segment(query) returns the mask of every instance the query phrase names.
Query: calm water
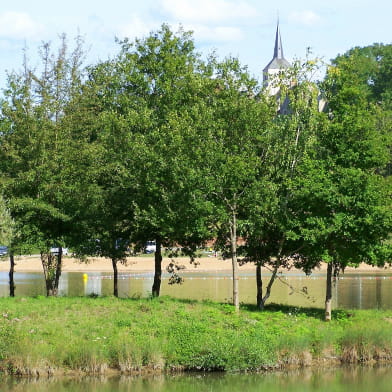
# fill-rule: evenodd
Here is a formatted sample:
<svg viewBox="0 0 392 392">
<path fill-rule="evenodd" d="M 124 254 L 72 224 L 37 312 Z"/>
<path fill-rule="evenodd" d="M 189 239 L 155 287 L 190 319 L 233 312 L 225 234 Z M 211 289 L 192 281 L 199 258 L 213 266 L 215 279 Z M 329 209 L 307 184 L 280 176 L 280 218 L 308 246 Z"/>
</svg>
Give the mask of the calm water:
<svg viewBox="0 0 392 392">
<path fill-rule="evenodd" d="M 392 367 L 356 367 L 354 368 L 323 369 L 284 373 L 262 374 L 248 374 L 226 375 L 220 374 L 206 375 L 200 374 L 176 376 L 163 376 L 146 378 L 142 377 L 94 378 L 37 380 L 15 379 L 6 379 L 0 382 L 1 391 L 6 392 L 110 392 L 118 391 L 123 392 L 127 391 L 138 392 L 225 392 L 243 391 L 250 392 L 337 392 L 351 390 L 358 392 L 367 392 L 371 391 L 384 392 L 391 392 L 392 380 Z"/>
<path fill-rule="evenodd" d="M 333 298 L 335 307 L 346 308 L 377 308 L 392 309 L 392 275 L 363 274 L 351 275 L 345 274 L 338 280 L 334 286 Z M 188 272 L 184 274 L 185 282 L 181 285 L 169 286 L 167 276 L 163 278 L 161 291 L 162 295 L 168 295 L 181 298 L 206 299 L 227 302 L 231 301 L 232 295 L 232 282 L 230 274 L 203 274 L 196 272 Z M 325 275 L 315 274 L 309 277 L 297 275 L 282 276 L 275 282 L 270 300 L 272 302 L 300 306 L 310 306 L 323 307 L 325 295 Z M 60 291 L 61 295 L 78 296 L 95 294 L 100 295 L 111 295 L 113 284 L 112 275 L 107 273 L 88 273 L 87 280 L 83 278 L 83 273 L 63 273 L 60 283 Z M 141 297 L 150 295 L 153 276 L 151 272 L 144 274 L 119 274 L 119 296 L 124 297 Z M 45 294 L 45 287 L 42 273 L 15 273 L 16 296 L 32 296 Z M 240 300 L 245 303 L 255 303 L 256 288 L 254 275 L 243 273 L 240 277 Z M 8 274 L 0 271 L 0 296 L 7 296 L 9 292 L 8 283 Z M 266 276 L 264 283 L 268 282 Z"/>
</svg>

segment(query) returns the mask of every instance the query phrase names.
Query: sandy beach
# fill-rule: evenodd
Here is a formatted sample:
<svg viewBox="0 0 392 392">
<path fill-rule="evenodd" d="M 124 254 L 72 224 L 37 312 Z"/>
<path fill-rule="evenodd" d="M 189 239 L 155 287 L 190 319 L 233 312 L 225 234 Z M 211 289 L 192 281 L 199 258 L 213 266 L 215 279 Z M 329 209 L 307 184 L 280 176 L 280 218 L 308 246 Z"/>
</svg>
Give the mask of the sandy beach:
<svg viewBox="0 0 392 392">
<path fill-rule="evenodd" d="M 85 261 L 70 257 L 63 257 L 63 272 L 112 272 L 112 265 L 110 259 L 94 257 L 89 258 Z M 196 260 L 199 263 L 196 268 L 194 265 L 190 264 L 189 258 L 183 257 L 179 257 L 174 260 L 179 264 L 185 266 L 185 270 L 194 270 L 197 268 L 198 271 L 231 271 L 231 261 L 213 257 L 204 257 Z M 126 264 L 118 263 L 118 268 L 119 272 L 145 272 L 154 270 L 154 257 L 152 256 L 129 257 Z M 38 272 L 42 270 L 42 264 L 39 256 L 21 256 L 15 258 L 16 265 L 15 272 Z M 9 271 L 9 263 L 8 259 L 3 259 L 0 263 L 0 271 Z M 255 270 L 255 266 L 251 264 L 240 266 L 240 270 Z M 170 262 L 170 258 L 164 258 L 162 264 L 163 271 Z"/>
<path fill-rule="evenodd" d="M 110 259 L 100 258 L 90 258 L 83 262 L 77 259 L 70 257 L 64 257 L 62 271 L 67 272 L 112 272 L 112 265 Z M 197 259 L 198 263 L 197 267 L 189 263 L 189 258 L 180 257 L 175 259 L 177 263 L 185 266 L 185 271 L 194 271 L 195 269 L 200 272 L 215 272 L 231 271 L 231 260 L 223 260 L 218 257 L 204 257 Z M 154 260 L 153 256 L 141 256 L 137 257 L 128 257 L 126 265 L 118 263 L 118 268 L 119 272 L 140 273 L 154 270 Z M 38 272 L 42 271 L 42 264 L 39 256 L 36 255 L 32 256 L 20 256 L 15 258 L 16 265 L 15 272 Z M 384 268 L 373 267 L 362 263 L 358 268 L 346 268 L 345 273 L 364 273 L 391 274 L 392 270 L 390 267 Z M 255 267 L 252 263 L 248 263 L 239 267 L 239 270 L 249 272 L 255 271 Z M 7 258 L 0 260 L 0 271 L 9 271 L 9 262 Z M 162 264 L 163 271 L 170 262 L 170 258 L 164 258 Z M 327 268 L 323 265 L 314 272 L 325 272 Z M 293 272 L 298 273 L 298 270 L 293 269 L 288 272 Z M 288 273 L 284 269 L 283 272 Z"/>
</svg>

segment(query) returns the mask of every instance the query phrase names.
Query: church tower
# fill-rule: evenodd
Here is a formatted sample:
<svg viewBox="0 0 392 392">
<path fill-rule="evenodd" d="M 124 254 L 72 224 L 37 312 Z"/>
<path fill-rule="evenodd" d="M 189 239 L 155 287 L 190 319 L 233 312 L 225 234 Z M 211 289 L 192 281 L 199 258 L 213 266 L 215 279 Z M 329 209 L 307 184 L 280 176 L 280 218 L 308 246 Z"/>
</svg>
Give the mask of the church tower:
<svg viewBox="0 0 392 392">
<path fill-rule="evenodd" d="M 282 70 L 290 67 L 292 65 L 284 58 L 282 42 L 279 25 L 279 20 L 277 23 L 275 42 L 274 53 L 272 60 L 268 64 L 263 70 L 263 85 L 267 88 L 270 95 L 274 95 L 278 93 L 279 89 L 278 87 L 273 86 L 273 80 L 279 73 Z"/>
</svg>

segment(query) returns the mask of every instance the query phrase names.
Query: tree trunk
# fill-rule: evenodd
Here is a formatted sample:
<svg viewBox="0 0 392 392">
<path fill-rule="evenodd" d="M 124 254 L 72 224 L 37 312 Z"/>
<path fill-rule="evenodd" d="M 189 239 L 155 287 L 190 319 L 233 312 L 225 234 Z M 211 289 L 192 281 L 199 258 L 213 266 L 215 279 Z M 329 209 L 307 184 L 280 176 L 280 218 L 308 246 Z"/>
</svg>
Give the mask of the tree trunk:
<svg viewBox="0 0 392 392">
<path fill-rule="evenodd" d="M 262 293 L 262 287 L 261 285 L 260 288 L 260 294 L 258 291 L 257 296 L 257 306 L 259 310 L 264 310 L 266 301 L 268 300 L 271 294 L 271 292 L 272 286 L 276 278 L 278 270 L 280 264 L 278 263 L 274 268 L 273 272 L 266 288 L 266 292 L 263 298 Z M 260 269 L 260 283 L 262 286 L 261 278 L 261 266 Z"/>
<path fill-rule="evenodd" d="M 63 250 L 62 246 L 59 246 L 58 251 L 56 268 L 55 277 L 55 284 L 54 284 L 56 293 L 55 295 L 59 294 L 58 293 L 59 281 L 61 276 L 62 268 L 62 258 Z"/>
<path fill-rule="evenodd" d="M 11 252 L 9 257 L 10 259 L 9 281 L 10 298 L 15 296 L 15 292 L 14 273 L 14 266 L 15 268 L 14 256 L 12 252 Z"/>
<path fill-rule="evenodd" d="M 331 321 L 332 303 L 332 281 L 333 263 L 331 262 L 329 263 L 328 264 L 327 271 L 326 290 L 325 311 L 325 321 Z"/>
<path fill-rule="evenodd" d="M 231 226 L 231 231 L 230 235 L 231 235 L 230 241 L 231 243 L 232 265 L 233 291 L 233 304 L 236 310 L 239 311 L 239 281 L 238 272 L 237 249 L 237 226 L 236 213 L 234 209 L 233 212 Z"/>
<path fill-rule="evenodd" d="M 152 288 L 152 296 L 155 297 L 159 297 L 160 293 L 161 282 L 162 274 L 162 250 L 161 241 L 160 239 L 156 239 L 156 249 L 154 257 L 155 261 L 155 267 L 154 280 Z"/>
<path fill-rule="evenodd" d="M 266 301 L 269 299 L 271 292 L 272 286 L 276 278 L 280 265 L 281 267 L 282 258 L 281 260 L 282 251 L 284 243 L 284 239 L 279 240 L 279 248 L 277 256 L 277 259 L 274 265 L 273 271 L 267 286 L 266 288 L 266 292 L 264 298 L 262 295 L 262 290 L 260 290 L 260 297 L 257 298 L 259 310 L 263 310 L 265 306 Z M 260 270 L 260 281 L 261 279 L 261 268 Z M 258 291 L 258 295 L 259 297 L 259 292 Z"/>
<path fill-rule="evenodd" d="M 41 260 L 43 268 L 45 281 L 46 289 L 46 295 L 49 296 L 53 296 L 53 284 L 54 280 L 53 277 L 54 273 L 53 272 L 53 255 L 50 253 L 41 253 Z"/>
<path fill-rule="evenodd" d="M 62 253 L 62 247 L 59 246 L 58 255 L 54 255 L 50 253 L 41 253 L 41 261 L 43 266 L 46 288 L 46 296 L 57 296 L 60 277 L 61 275 Z"/>
<path fill-rule="evenodd" d="M 257 296 L 257 307 L 259 310 L 263 310 L 264 306 L 262 294 L 263 287 L 261 269 L 261 264 L 257 263 L 256 266 L 256 276 Z"/>
<path fill-rule="evenodd" d="M 266 289 L 266 293 L 264 297 L 263 298 L 263 308 L 266 302 L 269 298 L 271 294 L 271 292 L 272 286 L 276 278 L 280 263 L 275 266 L 272 274 Z"/>
<path fill-rule="evenodd" d="M 112 257 L 113 275 L 113 295 L 116 297 L 118 297 L 118 275 L 117 260 L 113 258 Z"/>
</svg>

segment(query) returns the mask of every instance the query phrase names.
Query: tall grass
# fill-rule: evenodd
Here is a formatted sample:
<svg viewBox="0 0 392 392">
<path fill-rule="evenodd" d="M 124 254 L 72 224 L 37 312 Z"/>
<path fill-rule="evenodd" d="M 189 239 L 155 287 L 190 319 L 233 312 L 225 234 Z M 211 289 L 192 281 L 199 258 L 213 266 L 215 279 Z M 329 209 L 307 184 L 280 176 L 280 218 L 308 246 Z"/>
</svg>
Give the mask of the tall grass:
<svg viewBox="0 0 392 392">
<path fill-rule="evenodd" d="M 142 299 L 92 298 L 38 298 L 0 298 L 0 368 L 2 372 L 24 375 L 49 374 L 75 372 L 101 374 L 113 370 L 124 373 L 154 372 L 186 370 L 221 371 L 244 371 L 266 369 L 291 365 L 306 366 L 319 360 L 333 359 L 337 361 L 349 362 L 392 360 L 392 311 L 335 311 L 331 323 L 322 322 L 323 314 L 319 309 L 305 309 L 281 306 L 270 306 L 262 313 L 250 306 L 243 306 L 238 314 L 227 304 L 181 300 L 168 298 Z"/>
</svg>

